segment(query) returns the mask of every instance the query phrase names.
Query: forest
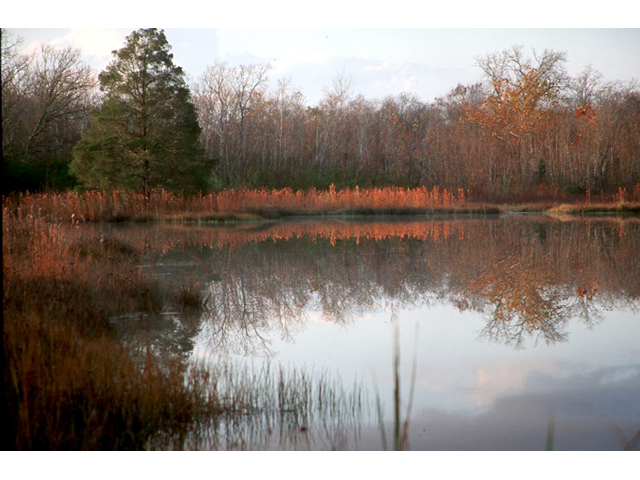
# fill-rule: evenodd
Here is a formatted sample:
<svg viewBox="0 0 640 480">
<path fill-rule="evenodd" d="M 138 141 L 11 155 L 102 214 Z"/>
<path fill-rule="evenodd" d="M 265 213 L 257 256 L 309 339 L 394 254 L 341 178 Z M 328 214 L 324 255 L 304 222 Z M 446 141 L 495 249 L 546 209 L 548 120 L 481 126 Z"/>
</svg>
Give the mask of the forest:
<svg viewBox="0 0 640 480">
<path fill-rule="evenodd" d="M 106 69 L 97 74 L 82 61 L 80 50 L 46 45 L 30 56 L 20 54 L 20 39 L 2 29 L 2 147 L 3 195 L 13 191 L 52 192 L 98 190 L 109 191 L 148 192 L 158 189 L 184 194 L 213 193 L 234 188 L 312 190 L 399 187 L 464 191 L 473 198 L 507 198 L 520 195 L 566 195 L 626 191 L 630 196 L 640 182 L 640 91 L 637 84 L 607 81 L 593 66 L 574 77 L 566 72 L 566 53 L 549 50 L 529 54 L 519 45 L 476 59 L 484 81 L 468 85 L 453 85 L 449 93 L 429 103 L 406 91 L 383 99 L 368 99 L 357 93 L 347 75 L 337 77 L 317 105 L 309 106 L 292 79 L 280 79 L 272 86 L 267 63 L 235 66 L 217 61 L 189 86 L 184 70 L 174 64 L 171 48 L 162 30 L 142 29 L 131 33 Z"/>
</svg>

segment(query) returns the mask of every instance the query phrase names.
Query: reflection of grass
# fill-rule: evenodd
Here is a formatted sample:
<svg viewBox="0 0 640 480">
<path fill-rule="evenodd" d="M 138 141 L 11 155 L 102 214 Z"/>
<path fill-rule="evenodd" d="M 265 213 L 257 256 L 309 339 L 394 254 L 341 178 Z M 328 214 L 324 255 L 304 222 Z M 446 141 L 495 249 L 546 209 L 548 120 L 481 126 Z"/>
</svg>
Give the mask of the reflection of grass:
<svg viewBox="0 0 640 480">
<path fill-rule="evenodd" d="M 207 431 L 187 443 L 187 448 L 242 449 L 343 449 L 352 441 L 357 441 L 360 424 L 366 412 L 366 390 L 356 383 L 349 389 L 344 388 L 339 378 L 333 378 L 326 372 L 316 373 L 293 367 L 273 366 L 269 361 L 259 367 L 227 361 L 215 361 L 207 367 L 211 374 L 210 392 L 214 394 L 223 413 L 212 418 Z"/>
<path fill-rule="evenodd" d="M 202 309 L 204 304 L 204 296 L 202 292 L 202 284 L 193 276 L 186 280 L 184 284 L 180 286 L 176 295 L 176 300 L 179 306 L 186 310 L 195 311 Z"/>
</svg>

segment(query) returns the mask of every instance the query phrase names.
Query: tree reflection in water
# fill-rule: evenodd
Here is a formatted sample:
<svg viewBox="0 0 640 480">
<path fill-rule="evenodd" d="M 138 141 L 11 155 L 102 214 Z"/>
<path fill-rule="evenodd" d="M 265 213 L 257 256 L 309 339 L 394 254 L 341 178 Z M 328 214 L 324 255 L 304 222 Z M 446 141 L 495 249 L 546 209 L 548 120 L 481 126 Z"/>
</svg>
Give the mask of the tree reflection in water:
<svg viewBox="0 0 640 480">
<path fill-rule="evenodd" d="M 202 334 L 208 335 L 211 350 L 222 353 L 271 355 L 267 332 L 276 330 L 282 338 L 291 340 L 308 319 L 309 311 L 320 311 L 325 321 L 347 324 L 365 313 L 392 302 L 402 308 L 439 303 L 451 303 L 461 310 L 470 309 L 484 314 L 487 322 L 481 334 L 494 341 L 520 346 L 525 338 L 536 336 L 550 343 L 566 340 L 566 324 L 572 318 L 591 324 L 599 322 L 601 310 L 619 306 L 635 308 L 640 294 L 640 259 L 639 222 L 635 220 L 577 220 L 564 222 L 542 217 L 531 219 L 514 216 L 495 220 L 454 220 L 356 223 L 338 222 L 277 224 L 247 231 L 193 228 L 165 228 L 152 243 L 166 252 L 156 261 L 165 265 L 182 263 L 186 275 L 198 270 L 205 294 L 205 307 L 201 317 Z M 166 244 L 175 246 L 167 251 Z"/>
<path fill-rule="evenodd" d="M 461 311 L 480 312 L 486 321 L 479 336 L 518 349 L 531 337 L 550 344 L 568 341 L 567 327 L 573 320 L 592 326 L 601 321 L 603 312 L 617 307 L 637 311 L 640 300 L 640 220 L 631 218 L 560 219 L 542 216 L 505 215 L 491 219 L 457 218 L 350 221 L 293 221 L 227 228 L 166 225 L 152 228 L 132 227 L 111 232 L 146 245 L 147 263 L 165 286 L 196 277 L 203 294 L 202 309 L 186 324 L 180 311 L 173 312 L 184 328 L 171 330 L 191 334 L 189 341 L 182 340 L 185 352 L 195 344 L 206 345 L 208 352 L 221 357 L 232 355 L 273 357 L 271 340 L 275 335 L 291 343 L 316 312 L 324 321 L 346 326 L 369 312 L 379 311 L 391 303 L 398 308 L 452 305 Z"/>
</svg>

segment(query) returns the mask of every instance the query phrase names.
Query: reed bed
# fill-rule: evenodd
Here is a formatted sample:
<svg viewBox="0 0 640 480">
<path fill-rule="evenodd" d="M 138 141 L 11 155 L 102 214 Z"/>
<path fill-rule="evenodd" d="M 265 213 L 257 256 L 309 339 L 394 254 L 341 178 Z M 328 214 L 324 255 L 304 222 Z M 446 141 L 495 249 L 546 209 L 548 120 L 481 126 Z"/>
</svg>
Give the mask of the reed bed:
<svg viewBox="0 0 640 480">
<path fill-rule="evenodd" d="M 178 361 L 157 357 L 149 348 L 144 358 L 136 357 L 112 335 L 109 319 L 112 315 L 129 311 L 153 311 L 160 308 L 161 303 L 153 284 L 136 266 L 137 252 L 134 246 L 107 239 L 94 237 L 73 226 L 48 223 L 42 216 L 18 219 L 7 215 L 6 208 L 3 215 L 3 294 L 6 420 L 2 438 L 7 449 L 31 450 L 140 449 L 154 432 L 162 431 L 181 436 L 197 422 L 219 410 L 215 400 L 197 389 L 185 387 L 182 366 Z"/>
<path fill-rule="evenodd" d="M 243 429 L 269 410 L 271 418 L 294 418 L 302 421 L 315 411 L 318 416 L 323 409 L 308 396 L 312 384 L 331 392 L 331 386 L 298 371 L 278 376 L 278 384 L 266 382 L 268 377 L 252 379 L 239 372 L 190 364 L 177 355 L 161 355 L 150 341 L 138 348 L 121 341 L 112 322 L 112 318 L 133 313 L 142 319 L 160 312 L 167 297 L 149 273 L 139 267 L 140 256 L 148 246 L 145 242 L 107 233 L 102 229 L 56 219 L 59 212 L 42 213 L 51 205 L 31 204 L 35 196 L 24 196 L 27 205 L 3 205 L 3 361 L 5 407 L 2 440 L 6 450 L 101 450 L 187 448 L 200 437 L 213 438 L 210 426 L 230 418 L 235 420 L 226 424 L 228 432 L 241 437 Z M 199 298 L 193 285 L 187 283 L 173 295 L 188 309 L 198 308 Z M 83 196 L 71 194 L 52 199 L 54 204 L 62 198 L 76 200 Z M 278 394 L 262 398 L 265 385 Z M 215 441 L 207 444 L 213 448 L 220 444 Z M 305 430 L 312 427 L 302 422 Z"/>
<path fill-rule="evenodd" d="M 45 218 L 50 221 L 78 224 L 87 222 L 150 221 L 156 220 L 177 221 L 223 221 L 291 215 L 344 213 L 361 214 L 405 214 L 446 212 L 455 213 L 496 213 L 500 210 L 546 211 L 563 203 L 565 211 L 580 213 L 611 210 L 637 212 L 640 207 L 640 186 L 636 185 L 631 191 L 621 188 L 612 194 L 595 193 L 588 190 L 580 195 L 568 195 L 549 188 L 538 188 L 528 193 L 494 198 L 492 202 L 468 190 L 433 187 L 404 188 L 396 187 L 362 189 L 358 187 L 338 190 L 332 185 L 328 190 L 256 189 L 232 189 L 206 195 L 201 194 L 189 196 L 157 189 L 147 195 L 131 192 L 105 192 L 97 191 L 56 193 L 12 194 L 3 198 L 3 207 L 16 219 Z"/>
<path fill-rule="evenodd" d="M 181 193 L 171 193 L 161 189 L 152 191 L 148 196 L 131 192 L 102 192 L 98 191 L 32 194 L 13 194 L 3 199 L 3 205 L 16 218 L 42 217 L 59 222 L 84 223 L 82 222 L 137 220 L 141 221 L 161 218 L 188 219 L 190 215 L 201 216 L 210 214 L 212 219 L 226 219 L 228 214 L 283 212 L 289 211 L 319 213 L 347 210 L 388 209 L 422 209 L 467 206 L 468 193 L 461 189 L 456 192 L 436 187 L 409 189 L 398 188 L 348 189 L 337 191 L 332 185 L 326 192 L 313 189 L 305 191 L 287 188 L 279 190 L 255 189 L 229 189 L 216 194 L 187 196 Z"/>
</svg>

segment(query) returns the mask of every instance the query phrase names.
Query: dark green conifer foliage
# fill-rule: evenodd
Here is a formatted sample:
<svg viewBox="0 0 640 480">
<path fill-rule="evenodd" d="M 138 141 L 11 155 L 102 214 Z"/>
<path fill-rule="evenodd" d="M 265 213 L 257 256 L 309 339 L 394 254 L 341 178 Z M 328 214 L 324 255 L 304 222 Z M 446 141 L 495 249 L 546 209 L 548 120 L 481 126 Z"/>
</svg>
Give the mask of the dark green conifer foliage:
<svg viewBox="0 0 640 480">
<path fill-rule="evenodd" d="M 74 150 L 74 158 L 69 170 L 87 187 L 105 189 L 123 189 L 146 192 L 158 187 L 173 191 L 184 190 L 187 194 L 207 190 L 208 169 L 199 144 L 200 129 L 182 68 L 173 64 L 173 56 L 163 31 L 155 29 L 140 29 L 128 35 L 124 48 L 113 52 L 115 58 L 99 76 L 100 88 L 104 95 L 102 106 L 92 115 L 92 125 Z"/>
</svg>

